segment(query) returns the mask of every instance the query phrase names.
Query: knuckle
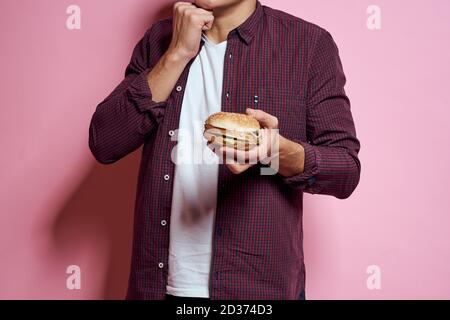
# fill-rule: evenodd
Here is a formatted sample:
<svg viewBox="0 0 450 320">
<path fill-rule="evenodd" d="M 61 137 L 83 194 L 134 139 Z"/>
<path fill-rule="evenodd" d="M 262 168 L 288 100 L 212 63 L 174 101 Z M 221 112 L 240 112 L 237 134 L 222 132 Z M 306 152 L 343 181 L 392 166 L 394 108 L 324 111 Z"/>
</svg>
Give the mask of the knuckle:
<svg viewBox="0 0 450 320">
<path fill-rule="evenodd" d="M 191 11 L 190 10 L 188 17 L 191 22 L 196 21 L 196 15 Z"/>
<path fill-rule="evenodd" d="M 175 12 L 180 12 L 182 7 L 180 2 L 178 2 L 174 4 L 173 9 Z"/>
<path fill-rule="evenodd" d="M 238 174 L 241 173 L 239 168 L 238 168 L 235 166 L 230 165 L 229 167 L 230 171 L 234 174 Z"/>
</svg>

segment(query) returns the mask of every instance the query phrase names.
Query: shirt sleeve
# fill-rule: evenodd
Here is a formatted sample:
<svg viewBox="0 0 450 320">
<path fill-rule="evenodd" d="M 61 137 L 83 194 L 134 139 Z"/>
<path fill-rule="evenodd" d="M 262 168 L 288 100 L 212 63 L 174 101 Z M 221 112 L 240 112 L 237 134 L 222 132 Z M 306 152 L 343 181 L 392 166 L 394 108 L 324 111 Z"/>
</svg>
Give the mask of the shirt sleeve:
<svg viewBox="0 0 450 320">
<path fill-rule="evenodd" d="M 361 167 L 358 155 L 360 144 L 357 138 L 354 124 L 350 108 L 350 102 L 344 90 L 346 80 L 337 47 L 331 35 L 324 29 L 318 39 L 308 69 L 308 79 L 306 116 L 307 142 L 299 142 L 305 149 L 305 163 L 303 173 L 289 178 L 283 178 L 284 182 L 293 188 L 299 188 L 308 193 L 332 195 L 340 199 L 347 198 L 352 194 L 359 182 Z"/>
<path fill-rule="evenodd" d="M 92 117 L 89 129 L 89 147 L 96 160 L 104 164 L 114 163 L 142 145 L 145 140 L 154 130 L 163 118 L 166 102 L 153 102 L 152 93 L 147 81 L 147 76 L 151 69 L 149 60 L 151 52 L 150 48 L 152 27 L 145 34 L 135 47 L 130 62 L 125 71 L 125 77 L 107 98 L 98 105 Z"/>
</svg>

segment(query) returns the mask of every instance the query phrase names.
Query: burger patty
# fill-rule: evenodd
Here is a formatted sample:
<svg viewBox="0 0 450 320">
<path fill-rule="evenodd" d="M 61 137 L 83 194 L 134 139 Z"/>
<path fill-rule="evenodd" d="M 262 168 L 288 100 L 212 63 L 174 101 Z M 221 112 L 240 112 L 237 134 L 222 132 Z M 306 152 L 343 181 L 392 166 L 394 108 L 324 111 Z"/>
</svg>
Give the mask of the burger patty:
<svg viewBox="0 0 450 320">
<path fill-rule="evenodd" d="M 222 129 L 224 128 L 219 128 L 209 125 L 205 125 L 205 131 L 208 131 L 208 134 L 219 137 L 229 140 L 246 143 L 246 142 L 250 143 L 250 141 L 255 140 L 256 140 L 256 144 L 259 144 L 259 133 L 258 131 L 248 132 L 242 132 L 230 130 Z M 247 137 L 242 137 L 242 135 L 246 136 Z"/>
<path fill-rule="evenodd" d="M 223 135 L 219 134 L 215 133 L 210 134 L 217 137 L 220 137 L 227 141 L 239 142 L 246 143 L 250 143 L 250 141 L 245 139 L 240 139 L 238 138 L 225 135 Z M 258 143 L 258 138 L 256 143 L 257 145 Z"/>
</svg>

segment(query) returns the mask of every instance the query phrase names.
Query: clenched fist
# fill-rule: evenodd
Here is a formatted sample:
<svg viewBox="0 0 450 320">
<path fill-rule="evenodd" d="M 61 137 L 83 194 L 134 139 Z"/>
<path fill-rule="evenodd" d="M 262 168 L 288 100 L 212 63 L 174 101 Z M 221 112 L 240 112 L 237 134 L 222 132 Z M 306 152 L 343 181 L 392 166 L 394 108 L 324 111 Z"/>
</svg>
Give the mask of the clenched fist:
<svg viewBox="0 0 450 320">
<path fill-rule="evenodd" d="M 198 52 L 201 39 L 202 32 L 211 29 L 214 19 L 212 12 L 198 7 L 189 2 L 175 2 L 173 9 L 173 33 L 171 42 L 168 50 L 175 53 L 181 57 L 189 60 L 194 57 L 195 57 Z"/>
</svg>

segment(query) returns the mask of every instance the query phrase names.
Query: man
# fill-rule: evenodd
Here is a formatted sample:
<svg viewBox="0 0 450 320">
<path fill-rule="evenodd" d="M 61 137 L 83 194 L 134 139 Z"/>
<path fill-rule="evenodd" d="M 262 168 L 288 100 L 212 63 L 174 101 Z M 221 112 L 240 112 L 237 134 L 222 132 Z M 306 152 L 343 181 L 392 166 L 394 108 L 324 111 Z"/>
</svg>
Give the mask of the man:
<svg viewBox="0 0 450 320">
<path fill-rule="evenodd" d="M 198 0 L 194 3 L 179 2 L 174 5 L 173 18 L 156 22 L 136 46 L 122 82 L 97 108 L 91 120 L 89 144 L 92 153 L 99 162 L 106 164 L 115 162 L 143 145 L 136 199 L 132 263 L 127 299 L 187 299 L 198 298 L 221 299 L 305 299 L 305 269 L 303 259 L 302 207 L 303 193 L 332 195 L 340 199 L 349 198 L 359 182 L 360 163 L 357 157 L 360 148 L 344 86 L 346 81 L 336 45 L 330 34 L 320 27 L 288 14 L 262 5 L 257 0 Z M 208 116 L 220 110 L 252 115 L 265 129 L 279 129 L 278 171 L 277 175 L 260 175 L 261 164 L 217 163 L 218 157 L 208 149 L 202 135 L 201 126 Z M 200 163 L 193 161 L 195 148 L 208 158 Z"/>
</svg>

